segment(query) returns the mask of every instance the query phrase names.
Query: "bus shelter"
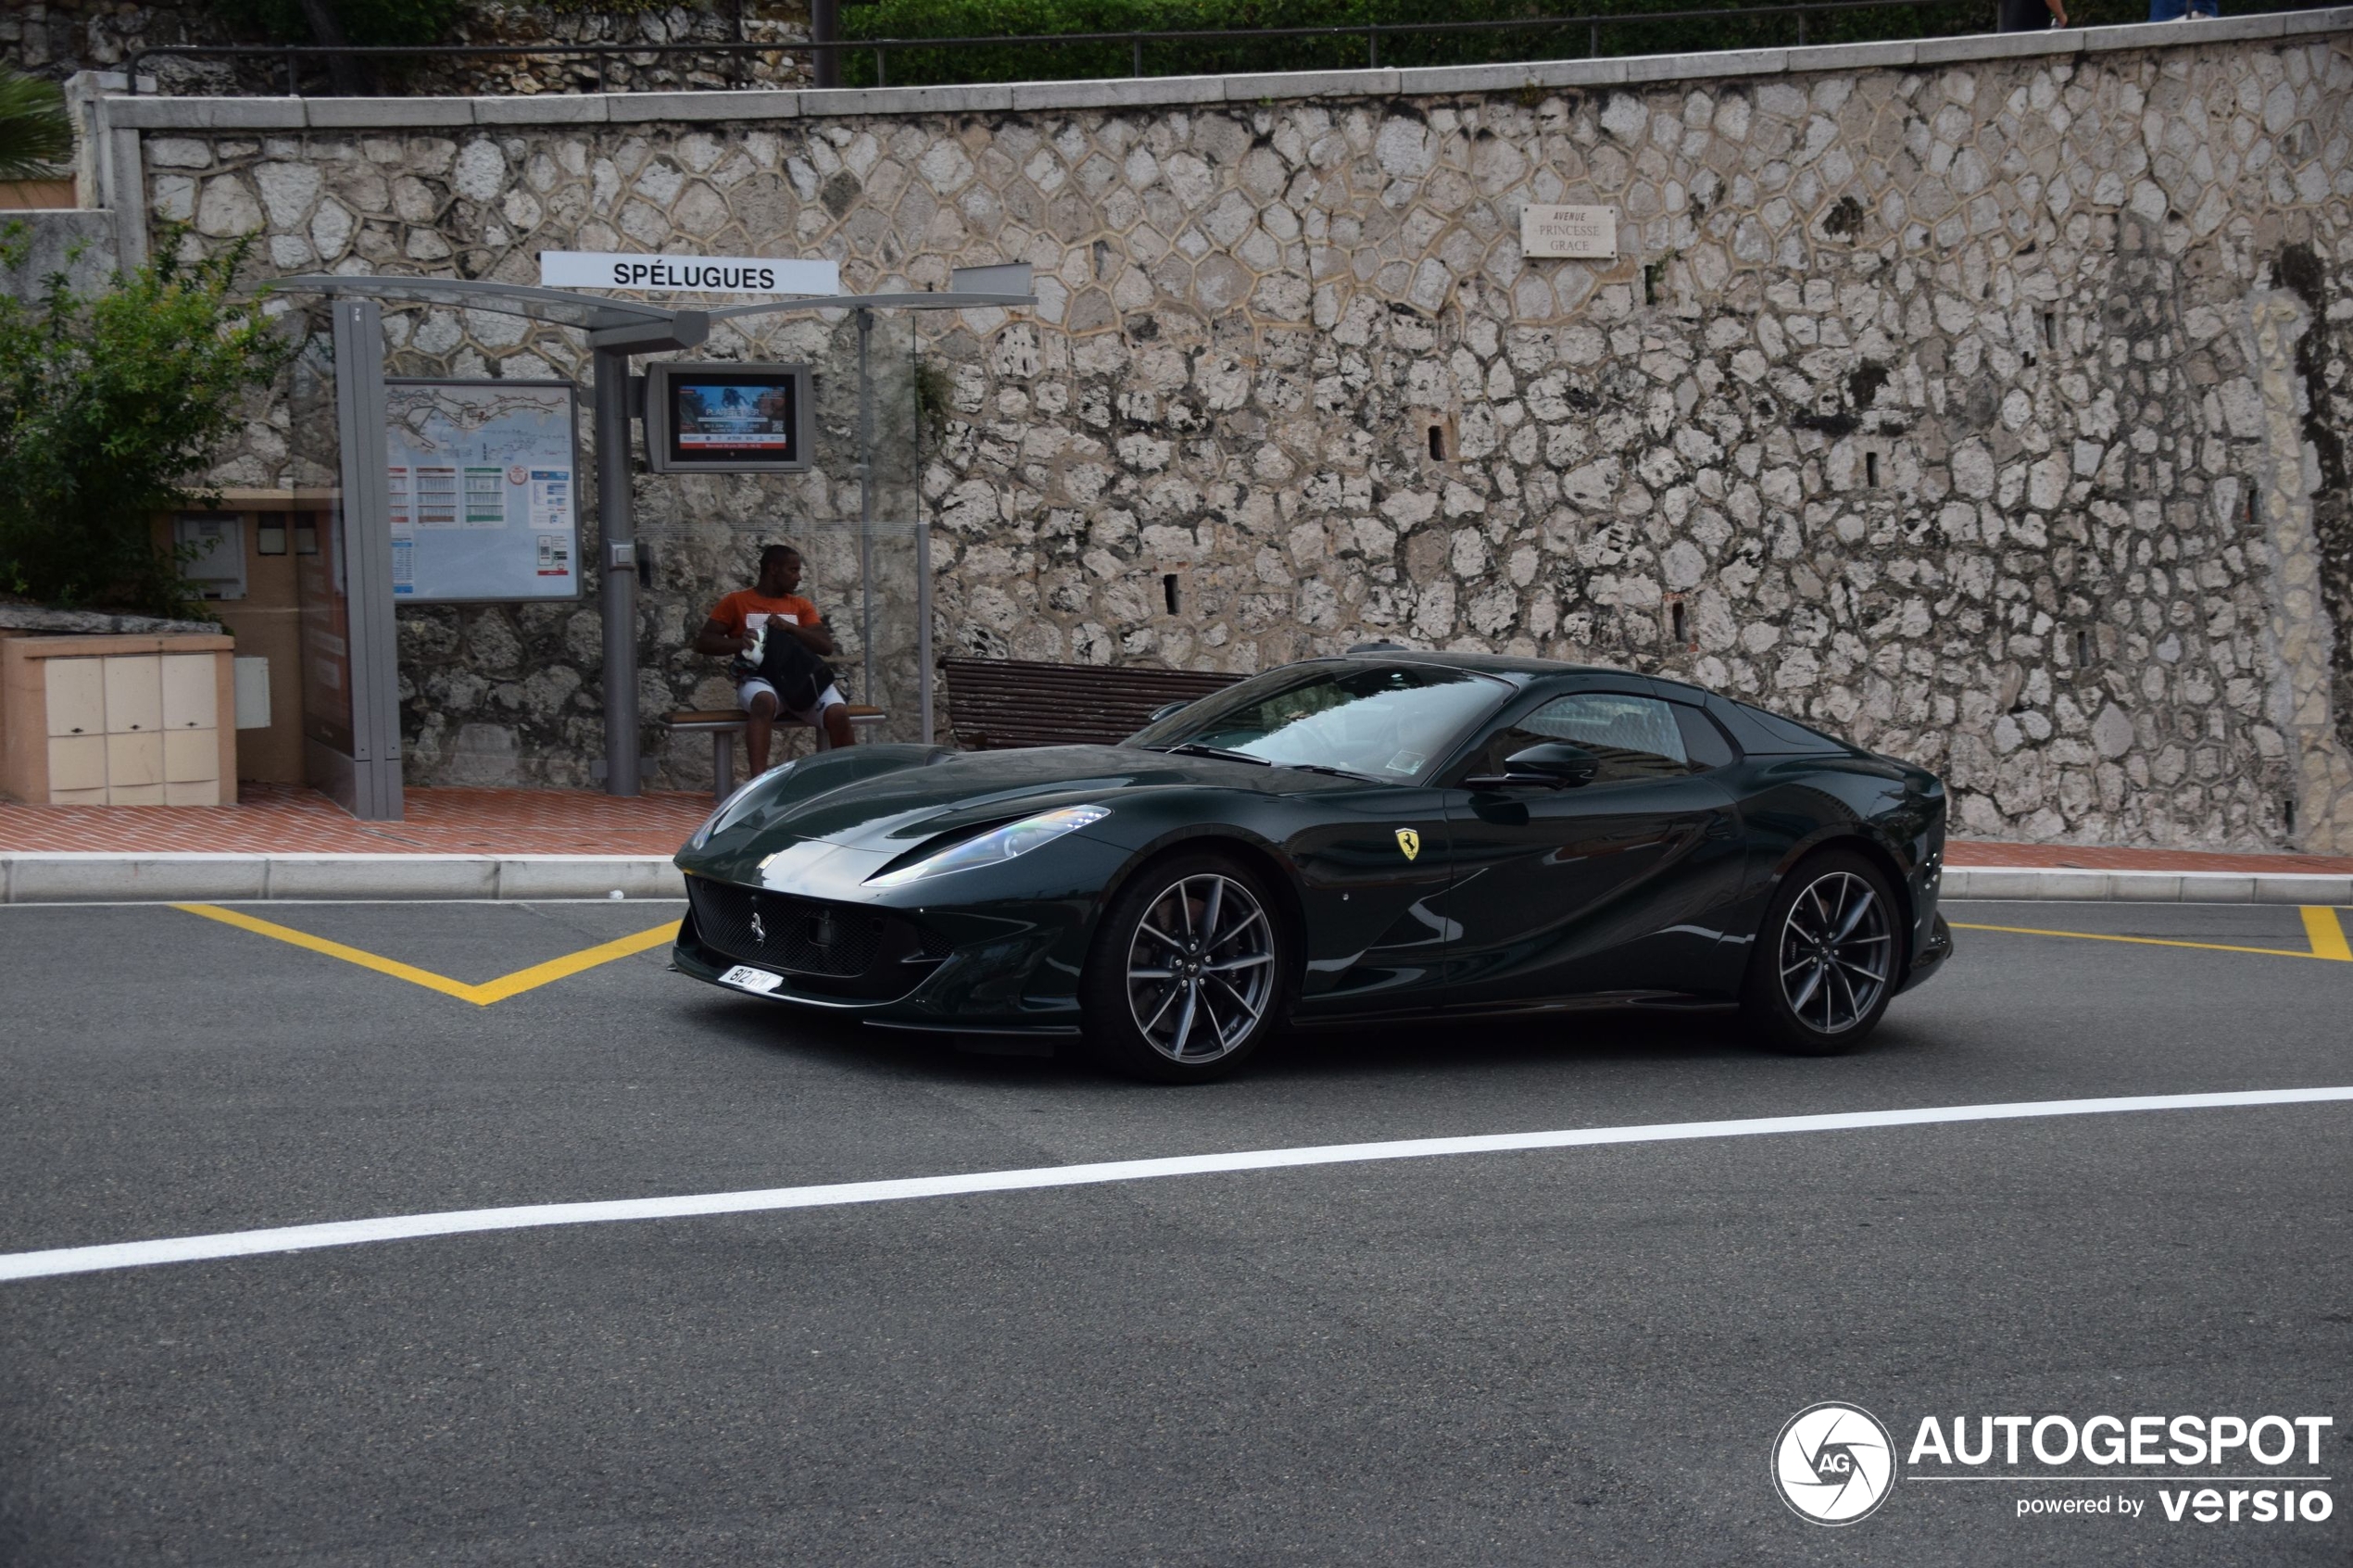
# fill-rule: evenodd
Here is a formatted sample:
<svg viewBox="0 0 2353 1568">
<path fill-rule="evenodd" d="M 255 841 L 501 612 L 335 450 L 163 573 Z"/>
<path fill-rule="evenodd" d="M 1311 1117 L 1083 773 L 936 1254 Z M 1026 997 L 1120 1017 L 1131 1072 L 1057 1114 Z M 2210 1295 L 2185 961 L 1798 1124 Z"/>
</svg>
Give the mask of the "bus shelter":
<svg viewBox="0 0 2353 1568">
<path fill-rule="evenodd" d="M 331 545 L 304 585 L 305 750 L 310 776 L 358 817 L 398 821 L 401 803 L 395 604 L 453 601 L 409 597 L 409 550 L 394 539 L 445 498 L 415 493 L 393 446 L 404 409 L 423 396 L 501 395 L 522 406 L 535 395 L 570 409 L 571 383 L 433 382 L 385 375 L 383 307 L 414 305 L 528 319 L 584 333 L 590 358 L 598 606 L 601 619 L 605 790 L 619 797 L 639 794 L 641 777 L 637 622 L 645 556 L 634 515 L 638 448 L 632 423 L 643 416 L 646 378 L 631 373 L 635 357 L 701 347 L 720 326 L 791 315 L 815 318 L 827 341 L 805 415 L 809 461 L 792 494 L 789 525 L 824 591 L 856 577 L 850 614 L 833 617 L 841 672 L 856 699 L 888 710 L 894 734 L 928 743 L 934 738 L 930 550 L 919 488 L 925 375 L 912 312 L 1032 306 L 1028 266 L 958 269 L 948 291 L 803 296 L 692 308 L 482 280 L 308 275 L 281 280 L 280 290 L 325 296 L 330 327 L 311 335 L 296 365 L 290 445 L 302 467 L 332 483 Z M 578 489 L 578 467 L 539 470 L 519 455 L 512 472 L 537 505 L 560 501 L 560 471 Z M 458 598 L 501 603 L 521 596 L 488 583 Z M 655 473 L 647 483 L 712 486 L 718 478 Z M 541 575 L 563 576 L 542 534 Z M 473 497 L 454 488 L 445 503 L 456 519 Z"/>
</svg>

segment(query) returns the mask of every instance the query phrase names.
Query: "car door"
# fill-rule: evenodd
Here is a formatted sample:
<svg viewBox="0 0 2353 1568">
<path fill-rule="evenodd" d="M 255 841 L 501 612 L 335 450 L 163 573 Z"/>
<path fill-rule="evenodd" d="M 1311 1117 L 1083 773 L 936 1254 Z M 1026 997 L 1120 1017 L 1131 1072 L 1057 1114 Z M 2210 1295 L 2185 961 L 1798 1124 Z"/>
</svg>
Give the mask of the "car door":
<svg viewBox="0 0 2353 1568">
<path fill-rule="evenodd" d="M 1447 980 L 1442 961 L 1454 928 L 1438 905 L 1451 883 L 1449 792 L 1435 787 L 1383 784 L 1322 793 L 1315 797 L 1315 821 L 1290 836 L 1286 847 L 1300 873 L 1309 944 L 1302 982 L 1300 1010 L 1303 1016 L 1403 1008 L 1435 1003 Z"/>
<path fill-rule="evenodd" d="M 1448 958 L 1449 1003 L 1519 1002 L 1583 993 L 1721 992 L 1730 984 L 1718 919 L 1738 897 L 1744 855 L 1733 797 L 1709 774 L 1734 753 L 1705 718 L 1618 678 L 1615 685 L 1541 696 L 1505 718 L 1449 773 L 1448 819 L 1455 878 L 1441 902 L 1456 931 Z M 1600 759 L 1592 783 L 1571 787 L 1471 783 L 1502 776 L 1507 757 L 1532 746 L 1561 741 L 1581 747 Z"/>
</svg>

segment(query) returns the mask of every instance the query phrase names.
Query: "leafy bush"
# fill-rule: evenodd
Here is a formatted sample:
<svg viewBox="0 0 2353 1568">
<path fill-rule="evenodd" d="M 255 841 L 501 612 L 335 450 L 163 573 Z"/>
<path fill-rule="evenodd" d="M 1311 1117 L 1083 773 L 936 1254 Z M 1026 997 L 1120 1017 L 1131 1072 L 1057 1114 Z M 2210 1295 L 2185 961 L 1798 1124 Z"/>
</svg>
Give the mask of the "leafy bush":
<svg viewBox="0 0 2353 1568">
<path fill-rule="evenodd" d="M 1152 0 L 873 0 L 843 7 L 845 40 L 1332 27 L 1574 18 L 1567 24 L 1380 36 L 1378 63 L 1385 67 L 1452 65 L 1785 46 L 1800 42 L 1800 19 L 1741 0 L 1192 0 L 1178 11 Z M 1130 43 L 1101 42 L 888 50 L 885 69 L 889 84 L 1132 76 L 1137 69 Z M 1154 76 L 1360 69 L 1371 62 L 1365 35 L 1320 38 L 1151 41 L 1143 45 L 1142 74 Z M 1915 3 L 1806 16 L 1802 37 L 1810 44 L 1983 32 L 1994 27 L 1994 0 L 1920 0 Z M 2068 8 L 2078 25 L 2145 20 L 2145 0 L 2085 0 Z M 850 84 L 875 84 L 875 55 L 845 49 L 842 78 Z M 1715 14 L 1670 20 L 1609 23 L 1605 18 L 1696 9 Z"/>
<path fill-rule="evenodd" d="M 445 43 L 456 21 L 467 9 L 471 0 L 333 0 L 333 15 L 345 33 L 344 42 L 359 46 L 392 46 Z M 308 23 L 302 0 L 213 0 L 213 11 L 234 31 L 263 33 L 271 43 L 317 43 Z"/>
<path fill-rule="evenodd" d="M 61 607 L 102 605 L 164 616 L 203 612 L 181 579 L 174 555 L 155 546 L 154 516 L 216 499 L 214 493 L 187 482 L 215 464 L 228 437 L 242 425 L 244 395 L 271 384 L 295 346 L 262 319 L 256 301 L 233 296 L 233 281 L 251 246 L 248 238 L 204 260 L 182 258 L 180 232 L 161 233 L 153 259 L 92 296 L 76 295 L 61 273 L 48 277 L 34 302 L 0 295 L 0 589 Z M 0 233 L 0 268 L 23 267 L 28 248 L 20 223 Z"/>
</svg>

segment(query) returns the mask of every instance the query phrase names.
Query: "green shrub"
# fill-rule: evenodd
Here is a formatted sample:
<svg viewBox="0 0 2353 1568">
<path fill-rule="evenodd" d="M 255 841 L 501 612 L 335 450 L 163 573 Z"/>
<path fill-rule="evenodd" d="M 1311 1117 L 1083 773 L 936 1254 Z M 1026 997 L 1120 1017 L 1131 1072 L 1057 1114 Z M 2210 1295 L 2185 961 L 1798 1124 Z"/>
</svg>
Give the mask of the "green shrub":
<svg viewBox="0 0 2353 1568">
<path fill-rule="evenodd" d="M 0 180 L 38 179 L 49 174 L 71 158 L 74 138 L 61 91 L 57 83 L 22 74 L 0 64 Z"/>
<path fill-rule="evenodd" d="M 1215 33 L 1258 28 L 1478 21 L 1578 17 L 1567 26 L 1529 26 L 1462 33 L 1387 34 L 1378 42 L 1380 66 L 1465 66 L 1536 58 L 1581 58 L 1600 45 L 1600 54 L 1651 54 L 1780 46 L 1799 38 L 1796 19 L 1749 14 L 1742 5 L 1722 5 L 1720 17 L 1591 28 L 1591 17 L 1704 7 L 1705 0 L 874 0 L 841 12 L 844 38 L 948 38 L 1038 33 L 1156 33 L 1187 30 Z M 1033 78 L 1099 78 L 1134 73 L 1134 48 L 1126 43 L 1053 44 L 951 49 L 891 49 L 885 69 L 890 83 L 989 82 Z M 1366 37 L 1357 33 L 1324 38 L 1165 40 L 1142 44 L 1145 75 L 1206 75 L 1241 70 L 1352 70 L 1370 63 Z M 1856 38 L 1916 38 L 1923 33 L 1972 33 L 1991 25 L 1991 0 L 1927 0 L 1926 5 L 1807 18 L 1807 43 L 1841 43 Z M 842 81 L 873 85 L 874 55 L 844 52 Z"/>
<path fill-rule="evenodd" d="M 347 44 L 362 46 L 391 46 L 446 43 L 456 21 L 468 8 L 470 0 L 333 0 L 333 16 L 341 24 Z M 305 17 L 302 0 L 213 0 L 213 11 L 240 33 L 260 33 L 274 43 L 316 43 Z"/>
<path fill-rule="evenodd" d="M 75 294 L 62 274 L 49 276 L 33 302 L 0 295 L 0 589 L 62 607 L 101 605 L 163 616 L 203 612 L 182 581 L 173 554 L 155 546 L 151 521 L 157 515 L 218 498 L 190 480 L 216 464 L 229 437 L 243 425 L 245 395 L 271 383 L 295 345 L 262 319 L 257 302 L 232 293 L 250 238 L 200 261 L 181 258 L 181 232 L 160 233 L 153 259 L 91 296 Z M 20 223 L 0 233 L 0 268 L 21 269 L 28 248 Z"/>
<path fill-rule="evenodd" d="M 1574 18 L 1565 25 L 1380 36 L 1378 54 L 1383 67 L 1453 65 L 1785 46 L 1800 42 L 1798 17 L 1765 14 L 1740 0 L 1195 0 L 1179 9 L 1150 0 L 871 0 L 843 7 L 844 39 L 998 36 L 1157 31 L 1208 31 Z M 1134 49 L 1126 42 L 889 50 L 885 69 L 889 84 L 1131 76 L 1136 70 Z M 1143 44 L 1143 74 L 1154 76 L 1361 69 L 1370 63 L 1366 36 L 1217 41 L 1155 41 Z M 1994 0 L 1921 0 L 1918 3 L 1806 16 L 1803 41 L 1814 44 L 1982 32 L 1994 27 Z M 2145 0 L 2085 0 L 2069 9 L 2078 25 L 2145 20 Z M 874 54 L 844 51 L 844 82 L 865 86 L 876 82 Z M 1696 9 L 1716 13 L 1701 18 L 1592 26 L 1591 19 Z"/>
</svg>

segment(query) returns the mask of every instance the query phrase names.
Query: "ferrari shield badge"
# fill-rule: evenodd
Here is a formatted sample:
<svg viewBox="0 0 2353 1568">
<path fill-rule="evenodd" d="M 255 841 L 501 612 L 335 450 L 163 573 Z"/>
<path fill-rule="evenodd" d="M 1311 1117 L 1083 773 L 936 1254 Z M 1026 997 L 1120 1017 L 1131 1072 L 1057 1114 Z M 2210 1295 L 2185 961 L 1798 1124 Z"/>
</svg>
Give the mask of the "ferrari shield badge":
<svg viewBox="0 0 2353 1568">
<path fill-rule="evenodd" d="M 1416 830 L 1408 828 L 1400 828 L 1394 831 L 1399 847 L 1410 862 L 1417 857 L 1421 839 Z"/>
</svg>

